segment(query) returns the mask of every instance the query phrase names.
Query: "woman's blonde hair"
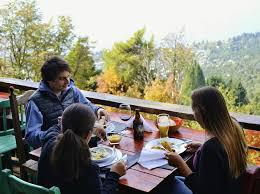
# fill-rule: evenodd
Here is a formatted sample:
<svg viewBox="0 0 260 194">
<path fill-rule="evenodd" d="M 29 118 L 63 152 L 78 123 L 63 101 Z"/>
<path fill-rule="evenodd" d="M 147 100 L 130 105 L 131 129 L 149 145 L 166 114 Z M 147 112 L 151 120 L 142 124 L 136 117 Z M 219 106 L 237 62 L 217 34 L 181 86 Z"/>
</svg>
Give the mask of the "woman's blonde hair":
<svg viewBox="0 0 260 194">
<path fill-rule="evenodd" d="M 224 148 L 227 154 L 228 158 L 230 171 L 230 175 L 235 178 L 239 177 L 245 170 L 247 165 L 247 146 L 242 128 L 229 114 L 224 98 L 220 92 L 216 88 L 207 86 L 194 90 L 191 97 L 192 99 L 192 108 L 195 114 L 196 119 L 204 129 L 214 136 L 220 141 Z"/>
</svg>

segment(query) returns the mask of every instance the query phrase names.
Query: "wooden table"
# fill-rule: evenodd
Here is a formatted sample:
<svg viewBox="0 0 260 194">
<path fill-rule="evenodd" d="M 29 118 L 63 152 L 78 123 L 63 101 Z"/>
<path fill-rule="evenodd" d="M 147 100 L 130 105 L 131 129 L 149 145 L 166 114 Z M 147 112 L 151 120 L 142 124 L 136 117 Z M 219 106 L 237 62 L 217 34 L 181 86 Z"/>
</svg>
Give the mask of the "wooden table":
<svg viewBox="0 0 260 194">
<path fill-rule="evenodd" d="M 120 187 L 125 191 L 137 193 L 151 193 L 160 186 L 165 179 L 176 171 L 176 168 L 171 170 L 160 168 L 156 168 L 152 170 L 145 169 L 145 168 L 138 164 L 134 164 L 131 168 L 127 169 L 126 175 L 122 176 L 120 179 Z M 159 138 L 159 132 L 155 131 L 151 133 L 145 132 L 144 135 L 144 141 L 135 141 L 133 138 L 133 130 L 130 129 L 123 132 L 123 136 L 120 144 L 115 147 L 123 152 L 129 155 L 133 155 L 141 151 L 144 145 L 149 141 L 153 139 Z M 198 141 L 203 141 L 204 136 L 202 131 L 198 131 L 198 134 L 194 136 L 194 132 L 192 129 L 184 128 L 180 128 L 178 132 L 173 137 L 180 138 L 187 138 L 192 139 Z M 41 148 L 37 148 L 39 149 L 34 150 L 29 153 L 31 159 L 38 160 L 41 152 Z M 111 119 L 117 121 L 124 122 L 119 119 L 119 115 L 115 113 L 111 113 Z M 148 121 L 150 125 L 154 126 L 153 122 Z M 102 143 L 108 145 L 110 144 L 106 141 Z M 185 159 L 189 159 L 192 157 L 190 154 L 190 157 Z"/>
</svg>

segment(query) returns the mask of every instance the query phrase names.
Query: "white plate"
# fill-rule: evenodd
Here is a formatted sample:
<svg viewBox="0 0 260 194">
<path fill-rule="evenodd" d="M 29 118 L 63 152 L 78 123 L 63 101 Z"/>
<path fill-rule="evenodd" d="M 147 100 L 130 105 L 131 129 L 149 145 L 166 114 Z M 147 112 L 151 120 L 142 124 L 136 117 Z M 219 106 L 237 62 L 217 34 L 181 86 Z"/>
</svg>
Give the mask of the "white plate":
<svg viewBox="0 0 260 194">
<path fill-rule="evenodd" d="M 109 160 L 99 163 L 96 164 L 100 167 L 103 167 L 111 165 L 121 160 L 123 155 L 121 151 L 117 149 L 116 148 L 113 156 L 113 158 L 112 156 Z"/>
<path fill-rule="evenodd" d="M 114 156 L 114 152 L 112 148 L 108 147 L 92 147 L 94 148 L 90 148 L 91 155 L 91 159 L 94 163 L 98 163 L 107 161 L 113 157 Z M 96 154 L 103 154 L 104 156 L 102 158 L 98 159 L 94 159 L 93 156 Z"/>
<path fill-rule="evenodd" d="M 188 145 L 182 140 L 174 138 L 166 138 L 168 137 L 165 138 L 155 139 L 148 142 L 145 146 L 145 148 L 155 150 L 151 148 L 154 146 L 159 145 L 160 145 L 161 140 L 162 141 L 166 141 L 165 140 L 171 143 L 172 143 L 172 147 L 175 151 L 175 152 L 179 154 L 184 152 L 186 150 L 185 146 Z"/>
</svg>

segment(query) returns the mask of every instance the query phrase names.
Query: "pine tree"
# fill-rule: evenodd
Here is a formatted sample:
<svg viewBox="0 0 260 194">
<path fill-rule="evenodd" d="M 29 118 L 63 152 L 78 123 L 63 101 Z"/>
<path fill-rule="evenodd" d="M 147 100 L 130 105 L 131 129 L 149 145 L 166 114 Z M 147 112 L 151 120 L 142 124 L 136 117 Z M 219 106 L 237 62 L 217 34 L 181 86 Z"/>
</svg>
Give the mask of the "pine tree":
<svg viewBox="0 0 260 194">
<path fill-rule="evenodd" d="M 248 103 L 247 92 L 245 88 L 243 86 L 241 82 L 242 81 L 239 81 L 234 88 L 235 102 L 235 106 L 239 106 L 239 107 Z"/>
<path fill-rule="evenodd" d="M 191 92 L 195 89 L 200 87 L 205 86 L 205 78 L 202 70 L 199 64 L 195 61 L 195 63 L 187 68 L 186 71 L 182 85 L 181 96 L 181 100 L 183 104 L 188 105 L 190 104 L 190 100 Z"/>
<path fill-rule="evenodd" d="M 66 58 L 66 59 L 69 63 L 72 69 L 72 76 L 76 83 L 79 88 L 84 89 L 91 90 L 95 90 L 96 88 L 96 80 L 94 76 L 96 76 L 98 72 L 96 71 L 93 58 L 92 53 L 90 50 L 89 40 L 87 37 L 83 37 L 78 39 L 78 40 L 70 51 Z"/>
</svg>

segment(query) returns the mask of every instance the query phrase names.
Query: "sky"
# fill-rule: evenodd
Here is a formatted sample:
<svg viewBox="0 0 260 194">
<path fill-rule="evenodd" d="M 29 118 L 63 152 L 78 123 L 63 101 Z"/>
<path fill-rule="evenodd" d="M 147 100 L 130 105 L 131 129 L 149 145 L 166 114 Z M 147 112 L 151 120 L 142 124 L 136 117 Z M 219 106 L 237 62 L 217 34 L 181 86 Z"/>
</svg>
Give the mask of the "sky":
<svg viewBox="0 0 260 194">
<path fill-rule="evenodd" d="M 61 15 L 70 16 L 74 26 L 74 30 L 78 36 L 89 36 L 91 41 L 96 41 L 95 45 L 97 49 L 111 48 L 114 42 L 124 41 L 131 37 L 136 31 L 144 27 L 146 28 L 146 38 L 150 38 L 154 34 L 155 41 L 158 42 L 169 33 L 177 33 L 184 29 L 185 39 L 189 42 L 204 40 L 214 41 L 217 40 L 225 40 L 233 36 L 239 35 L 245 32 L 260 32 L 260 0 L 36 0 L 44 21 L 46 22 L 52 18 L 56 18 Z M 0 6 L 9 2 L 11 0 L 0 0 Z"/>
</svg>

